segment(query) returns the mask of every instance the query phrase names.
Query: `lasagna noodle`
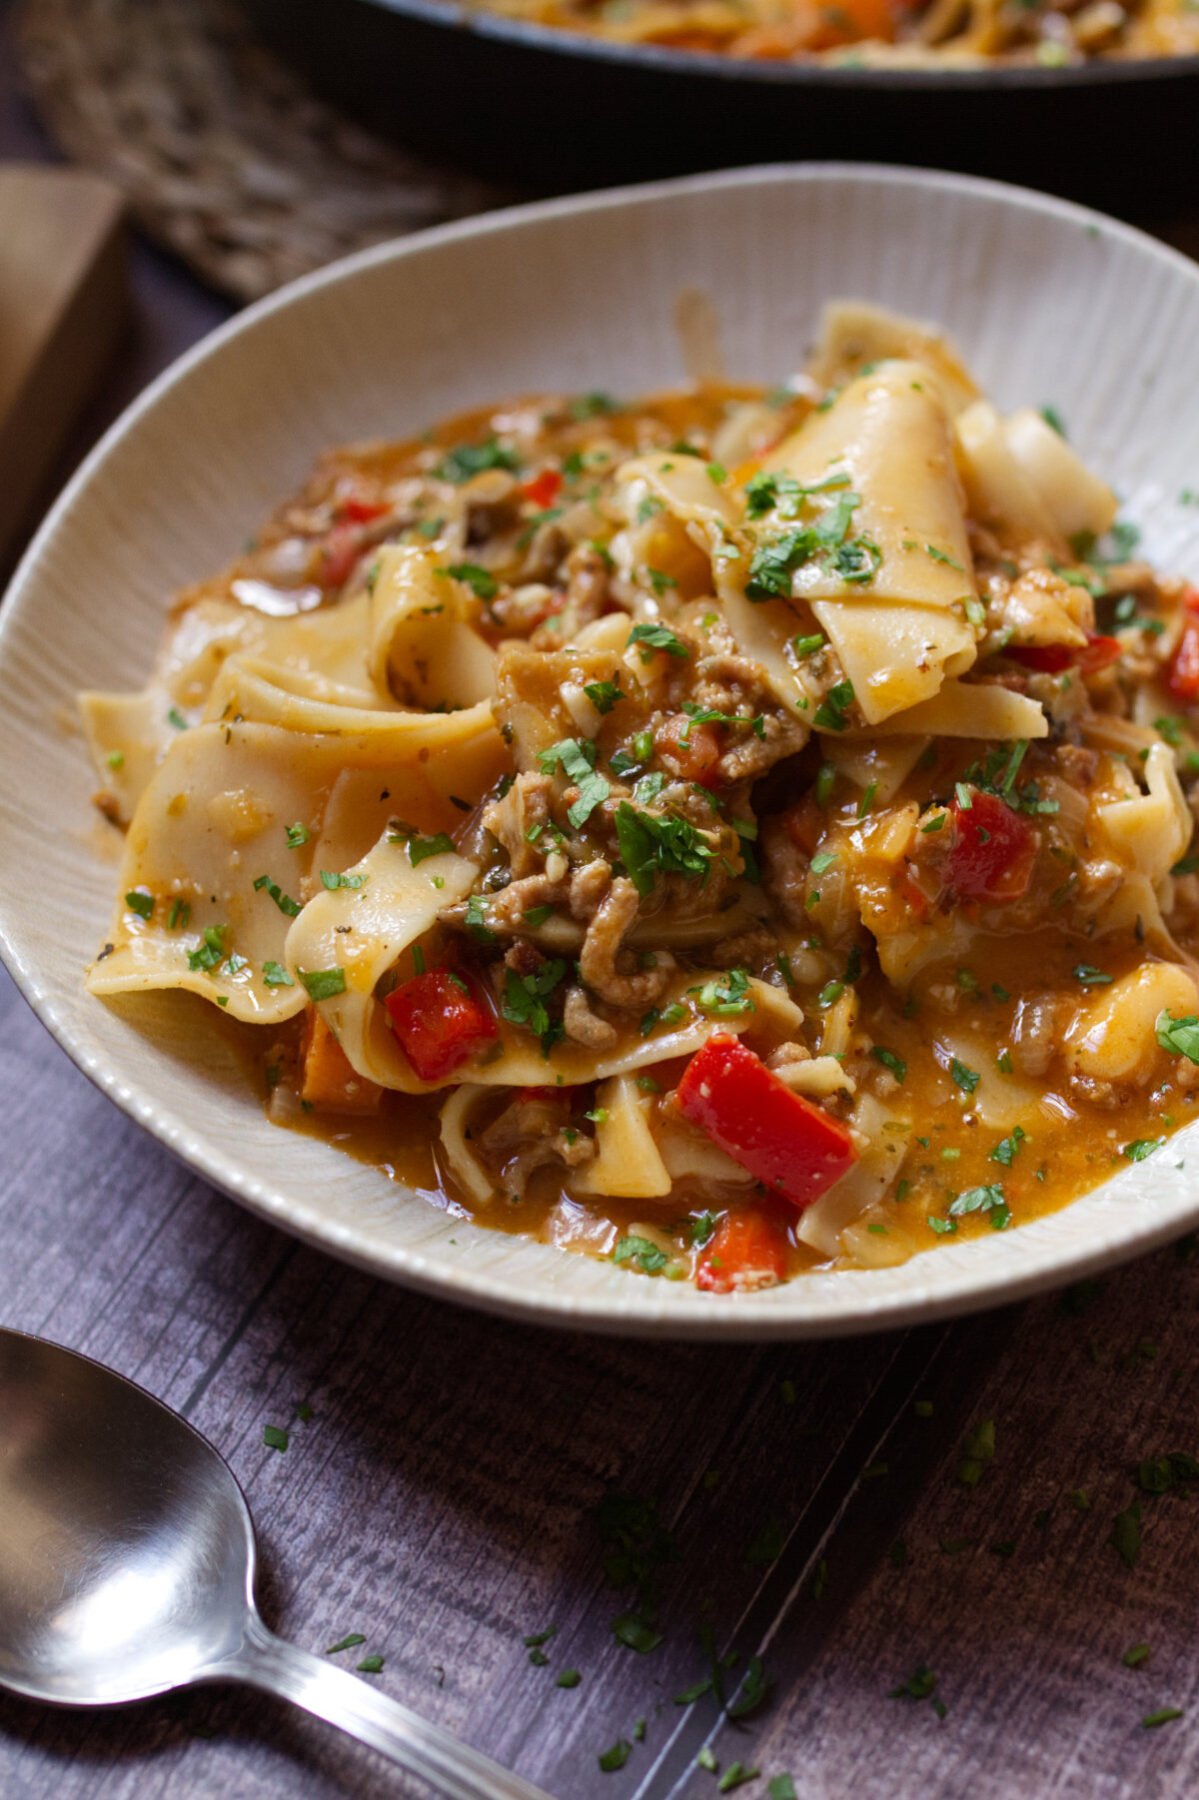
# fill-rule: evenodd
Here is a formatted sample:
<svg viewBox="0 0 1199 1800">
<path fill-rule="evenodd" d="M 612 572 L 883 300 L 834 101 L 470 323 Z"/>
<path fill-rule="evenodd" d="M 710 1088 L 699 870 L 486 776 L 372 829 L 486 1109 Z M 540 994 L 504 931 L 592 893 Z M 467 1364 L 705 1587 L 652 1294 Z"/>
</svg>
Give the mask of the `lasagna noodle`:
<svg viewBox="0 0 1199 1800">
<path fill-rule="evenodd" d="M 472 625 L 480 606 L 463 584 L 438 563 L 436 553 L 427 547 L 393 546 L 380 551 L 371 579 L 369 643 L 369 668 L 373 682 L 382 694 L 393 693 L 403 705 L 435 709 L 468 708 L 491 697 L 495 690 L 494 653 Z"/>
</svg>

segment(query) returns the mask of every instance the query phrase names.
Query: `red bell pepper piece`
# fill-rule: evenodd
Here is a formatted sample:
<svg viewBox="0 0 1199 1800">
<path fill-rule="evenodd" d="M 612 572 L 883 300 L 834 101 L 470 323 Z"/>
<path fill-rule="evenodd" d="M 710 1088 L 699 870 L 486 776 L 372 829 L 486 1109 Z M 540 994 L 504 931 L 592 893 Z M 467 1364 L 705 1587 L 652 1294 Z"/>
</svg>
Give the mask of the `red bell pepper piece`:
<svg viewBox="0 0 1199 1800">
<path fill-rule="evenodd" d="M 702 1252 L 696 1267 L 695 1284 L 702 1290 L 721 1293 L 776 1285 L 786 1277 L 788 1242 L 782 1219 L 762 1207 L 755 1206 L 725 1214 Z"/>
<path fill-rule="evenodd" d="M 698 723 L 684 716 L 674 716 L 656 732 L 655 743 L 662 760 L 670 771 L 682 779 L 710 789 L 720 784 L 719 767 L 722 749 L 718 728 L 710 723 Z"/>
<path fill-rule="evenodd" d="M 563 485 L 563 477 L 558 470 L 546 467 L 522 486 L 521 491 L 524 497 L 540 510 L 547 510 L 553 505 Z"/>
<path fill-rule="evenodd" d="M 1184 591 L 1183 600 L 1188 616 L 1170 663 L 1167 678 L 1167 686 L 1174 697 L 1185 704 L 1193 703 L 1199 696 L 1199 589 L 1190 588 Z"/>
<path fill-rule="evenodd" d="M 392 991 L 384 1003 L 397 1038 L 416 1075 L 425 1082 L 442 1079 L 473 1054 L 479 1046 L 497 1037 L 496 1020 L 467 981 L 448 970 L 437 969 L 415 976 Z"/>
<path fill-rule="evenodd" d="M 717 1033 L 691 1058 L 675 1095 L 680 1111 L 743 1167 L 800 1209 L 810 1205 L 856 1162 L 858 1155 L 847 1127 L 785 1085 L 757 1056 L 730 1033 Z"/>
<path fill-rule="evenodd" d="M 382 516 L 389 510 L 385 502 L 367 499 L 361 495 L 352 494 L 340 502 L 337 507 L 337 518 L 341 521 L 356 523 L 369 523 Z"/>
<path fill-rule="evenodd" d="M 1020 898 L 1029 886 L 1038 846 L 1037 836 L 1030 824 L 996 796 L 972 788 L 968 807 L 956 797 L 951 806 L 952 840 L 945 873 L 948 886 L 958 897 L 1006 903 Z"/>
<path fill-rule="evenodd" d="M 1121 653 L 1121 645 L 1116 637 L 1088 631 L 1085 646 L 1069 646 L 1060 644 L 1009 646 L 1003 654 L 1036 672 L 1059 673 L 1070 667 L 1075 667 L 1085 676 L 1098 672 L 1118 659 Z"/>
</svg>

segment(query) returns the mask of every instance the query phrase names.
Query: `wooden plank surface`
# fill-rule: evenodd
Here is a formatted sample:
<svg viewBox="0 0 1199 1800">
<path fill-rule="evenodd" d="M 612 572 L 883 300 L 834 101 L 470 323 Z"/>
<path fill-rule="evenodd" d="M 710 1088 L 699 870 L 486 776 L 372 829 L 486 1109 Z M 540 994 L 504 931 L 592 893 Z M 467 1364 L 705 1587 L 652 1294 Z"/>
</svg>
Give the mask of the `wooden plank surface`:
<svg viewBox="0 0 1199 1800">
<path fill-rule="evenodd" d="M 261 1534 L 263 1612 L 279 1632 L 317 1651 L 355 1630 L 386 1660 L 378 1684 L 571 1800 L 703 1800 L 719 1787 L 695 1756 L 762 1769 L 739 1793 L 766 1800 L 768 1778 L 789 1770 L 801 1796 L 1188 1796 L 1199 1751 L 1199 1675 L 1191 1648 L 1199 1577 L 1199 1506 L 1184 1493 L 1140 1494 L 1142 1548 L 1130 1569 L 1109 1542 L 1114 1520 L 1137 1499 L 1136 1465 L 1165 1451 L 1199 1452 L 1196 1397 L 1199 1261 L 1165 1250 L 1086 1292 L 941 1327 L 849 1343 L 762 1349 L 615 1343 L 506 1325 L 389 1288 L 292 1242 L 204 1187 L 101 1098 L 67 1062 L 0 973 L 0 1317 L 106 1360 L 177 1406 L 225 1452 L 246 1489 Z M 418 1789 L 331 1731 L 269 1702 L 216 1690 L 95 1717 L 0 1700 L 0 1794 L 7 1800 L 129 1800 L 409 1795 Z M 157 368 L 223 315 L 223 306 L 143 246 L 135 252 L 136 329 L 76 451 Z M 652 1505 L 661 1526 L 651 1602 L 663 1642 L 644 1655 L 618 1642 L 611 1628 L 636 1597 L 608 1580 L 600 1507 L 613 1494 Z M 704 1634 L 722 1660 L 728 1699 L 756 1653 L 773 1685 L 754 1713 L 732 1722 L 711 1694 L 677 1705 L 708 1673 Z M 0 36 L 0 154 L 46 154 L 15 93 Z M 313 1408 L 283 1455 L 263 1448 L 263 1425 L 290 1423 L 302 1402 Z M 924 1667 L 937 1679 L 926 1698 L 889 1697 Z M 968 1458 L 962 1444 L 993 1420 L 994 1456 Z M 602 1773 L 597 1755 L 624 1738 L 631 1748 L 623 1769 Z M 1183 1708 L 1182 1718 L 1146 1731 L 1140 1719 L 1162 1707 Z M 521 1640 L 554 1627 L 537 1664 Z M 1144 1642 L 1149 1660 L 1127 1668 L 1123 1653 Z"/>
</svg>

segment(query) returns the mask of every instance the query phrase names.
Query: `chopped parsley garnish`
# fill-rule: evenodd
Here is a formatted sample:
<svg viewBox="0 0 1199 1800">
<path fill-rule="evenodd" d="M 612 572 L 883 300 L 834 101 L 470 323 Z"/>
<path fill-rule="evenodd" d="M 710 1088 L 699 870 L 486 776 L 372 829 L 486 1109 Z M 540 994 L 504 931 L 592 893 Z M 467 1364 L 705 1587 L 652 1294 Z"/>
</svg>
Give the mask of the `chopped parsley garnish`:
<svg viewBox="0 0 1199 1800">
<path fill-rule="evenodd" d="M 263 965 L 263 982 L 268 988 L 281 987 L 294 985 L 293 979 L 286 969 L 275 960 L 266 960 Z"/>
<path fill-rule="evenodd" d="M 809 496 L 847 487 L 850 479 L 848 473 L 838 472 L 819 483 L 804 487 L 792 476 L 782 471 L 774 472 L 762 471 L 751 478 L 745 488 L 747 517 L 757 518 L 772 510 L 777 510 L 783 518 L 797 517 L 803 501 Z"/>
<path fill-rule="evenodd" d="M 836 853 L 824 851 L 818 853 L 812 857 L 810 864 L 811 873 L 818 876 L 827 871 L 837 860 Z"/>
<path fill-rule="evenodd" d="M 978 1086 L 981 1078 L 979 1073 L 971 1069 L 957 1058 L 951 1060 L 950 1073 L 953 1081 L 960 1089 L 968 1095 L 972 1095 Z"/>
<path fill-rule="evenodd" d="M 741 967 L 728 972 L 727 977 L 715 979 L 687 991 L 695 996 L 698 1007 L 707 1014 L 717 1017 L 739 1016 L 755 1010 L 755 1003 L 749 992 L 749 973 Z"/>
<path fill-rule="evenodd" d="M 630 1263 L 647 1275 L 655 1273 L 664 1268 L 669 1259 L 666 1253 L 653 1241 L 637 1235 L 628 1235 L 619 1240 L 613 1251 L 613 1261 L 618 1264 Z M 627 1637 L 621 1640 L 628 1643 Z"/>
<path fill-rule="evenodd" d="M 499 585 L 494 576 L 486 569 L 479 565 L 467 562 L 449 565 L 444 573 L 466 584 L 478 598 L 485 601 L 493 598 L 499 590 Z"/>
<path fill-rule="evenodd" d="M 592 391 L 576 397 L 571 401 L 568 409 L 570 417 L 576 421 L 583 421 L 609 415 L 620 410 L 620 403 L 607 393 L 600 391 Z"/>
<path fill-rule="evenodd" d="M 989 1160 L 1010 1168 L 1026 1139 L 1026 1134 L 1022 1127 L 1016 1124 L 1010 1134 L 999 1142 L 989 1154 Z"/>
<path fill-rule="evenodd" d="M 478 445 L 460 445 L 450 450 L 433 471 L 434 477 L 460 486 L 480 473 L 494 469 L 516 471 L 521 465 L 515 452 L 502 445 L 493 437 Z"/>
<path fill-rule="evenodd" d="M 770 1800 L 798 1800 L 797 1791 L 790 1773 L 782 1773 L 770 1779 L 767 1785 L 767 1793 Z"/>
<path fill-rule="evenodd" d="M 897 1053 L 883 1046 L 873 1045 L 871 1049 L 871 1056 L 892 1074 L 898 1083 L 902 1083 L 906 1080 L 907 1064 Z"/>
<path fill-rule="evenodd" d="M 1051 404 L 1047 403 L 1038 408 L 1040 415 L 1053 431 L 1065 440 L 1068 434 L 1062 416 L 1056 407 Z"/>
<path fill-rule="evenodd" d="M 765 735 L 765 719 L 763 715 L 733 714 L 714 708 L 704 708 L 692 702 L 684 702 L 682 710 L 687 715 L 688 723 L 680 737 L 680 742 L 685 743 L 689 741 L 692 725 L 715 723 L 733 727 L 747 727 L 761 740 Z"/>
<path fill-rule="evenodd" d="M 168 721 L 175 730 L 188 730 L 188 723 L 177 707 L 172 706 L 166 716 Z"/>
<path fill-rule="evenodd" d="M 302 909 L 300 903 L 282 891 L 278 884 L 269 875 L 263 874 L 252 883 L 255 891 L 265 890 L 281 912 L 290 917 L 296 917 Z"/>
<path fill-rule="evenodd" d="M 487 907 L 482 895 L 474 892 L 469 898 L 466 905 L 465 920 L 467 927 L 479 942 L 490 943 L 495 941 L 495 934 L 487 925 Z"/>
<path fill-rule="evenodd" d="M 225 939 L 229 929 L 228 925 L 218 925 L 204 928 L 201 945 L 194 951 L 188 953 L 189 969 L 194 972 L 211 970 L 225 957 Z"/>
<path fill-rule="evenodd" d="M 125 904 L 130 910 L 145 921 L 149 921 L 153 914 L 155 906 L 155 899 L 147 890 L 131 890 L 125 894 Z"/>
<path fill-rule="evenodd" d="M 538 1037 L 546 1055 L 563 1034 L 561 1023 L 552 1023 L 544 1001 L 561 983 L 567 972 L 567 963 L 559 958 L 545 963 L 531 975 L 523 976 L 511 969 L 506 969 L 504 997 L 501 1007 L 501 1016 L 509 1022 L 522 1027 Z"/>
<path fill-rule="evenodd" d="M 333 997 L 344 992 L 346 988 L 345 970 L 339 966 L 327 969 L 312 971 L 299 970 L 300 978 L 311 999 L 317 1002 Z"/>
<path fill-rule="evenodd" d="M 740 1761 L 733 1761 L 720 1777 L 717 1786 L 718 1792 L 723 1794 L 732 1791 L 736 1788 L 757 1778 L 760 1772 L 757 1768 L 744 1766 Z"/>
<path fill-rule="evenodd" d="M 1073 968 L 1072 973 L 1075 979 L 1083 986 L 1102 986 L 1111 984 L 1114 979 L 1112 975 L 1092 965 L 1081 963 Z"/>
<path fill-rule="evenodd" d="M 625 697 L 618 683 L 603 680 L 584 685 L 583 692 L 602 716 L 608 714 L 618 702 Z"/>
<path fill-rule="evenodd" d="M 835 684 L 828 690 L 814 716 L 814 724 L 825 729 L 839 732 L 845 729 L 848 721 L 846 715 L 855 698 L 853 683 L 846 679 Z"/>
<path fill-rule="evenodd" d="M 377 1653 L 373 1653 L 360 1660 L 356 1667 L 358 1672 L 366 1674 L 376 1674 L 381 1672 L 384 1667 L 384 1657 Z"/>
<path fill-rule="evenodd" d="M 585 823 L 597 806 L 609 797 L 611 789 L 608 779 L 593 768 L 598 749 L 591 740 L 565 739 L 539 754 L 538 760 L 543 773 L 552 774 L 559 766 L 567 778 L 579 787 L 579 794 L 568 810 L 567 817 L 572 827 L 578 829 Z"/>
<path fill-rule="evenodd" d="M 1182 1717 L 1183 1713 L 1182 1709 L 1171 1707 L 1165 1707 L 1145 1715 L 1141 1719 L 1142 1729 L 1153 1729 Z"/>
<path fill-rule="evenodd" d="M 286 846 L 291 849 L 296 849 L 302 847 L 309 841 L 311 834 L 309 828 L 302 822 L 298 821 L 289 826 L 285 827 Z"/>
<path fill-rule="evenodd" d="M 355 875 L 321 870 L 319 874 L 322 885 L 327 891 L 335 891 L 339 889 L 357 890 L 363 887 L 367 879 L 364 874 Z"/>
<path fill-rule="evenodd" d="M 1005 1202 L 1003 1186 L 997 1183 L 977 1186 L 959 1193 L 949 1206 L 948 1212 L 951 1217 L 959 1217 L 973 1213 L 988 1214 L 993 1228 L 1004 1229 L 1010 1221 L 1010 1212 Z"/>
<path fill-rule="evenodd" d="M 650 892 L 656 875 L 676 873 L 704 880 L 713 852 L 697 829 L 681 817 L 640 812 L 627 802 L 621 802 L 616 813 L 615 821 L 620 853 L 628 874 L 638 892 L 644 896 Z"/>
<path fill-rule="evenodd" d="M 643 662 L 651 661 L 651 652 L 662 651 L 675 658 L 684 659 L 690 655 L 689 649 L 670 627 L 660 622 L 643 622 L 634 625 L 627 640 L 626 648 L 638 644 L 644 646 L 641 653 Z"/>
<path fill-rule="evenodd" d="M 648 1037 L 660 1023 L 671 1027 L 687 1017 L 687 1009 L 681 1004 L 677 1002 L 664 1009 L 651 1008 L 639 1021 L 639 1029 L 641 1037 Z"/>
<path fill-rule="evenodd" d="M 701 1247 L 709 1241 L 716 1228 L 716 1219 L 710 1211 L 705 1211 L 699 1215 L 692 1218 L 690 1222 L 690 1236 L 691 1244 L 696 1247 Z"/>
<path fill-rule="evenodd" d="M 631 1745 L 626 1739 L 620 1739 L 607 1750 L 599 1755 L 598 1764 L 602 1772 L 615 1772 L 624 1767 L 631 1753 Z"/>
<path fill-rule="evenodd" d="M 357 1647 L 366 1641 L 364 1635 L 359 1633 L 349 1633 L 337 1642 L 327 1647 L 323 1654 L 330 1655 L 335 1654 L 347 1649 Z"/>
<path fill-rule="evenodd" d="M 638 1613 L 630 1612 L 620 1616 L 613 1622 L 612 1631 L 618 1642 L 640 1654 L 649 1654 L 663 1642 L 663 1633 L 657 1630 Z M 645 1239 L 624 1239 L 622 1243 L 646 1243 Z M 638 1260 L 631 1255 L 620 1259 L 614 1252 L 614 1260 Z M 653 1271 L 642 1262 L 648 1273 Z"/>
<path fill-rule="evenodd" d="M 798 635 L 791 640 L 791 647 L 796 656 L 800 658 L 811 656 L 826 647 L 827 641 L 823 633 L 818 632 L 806 635 Z"/>
<path fill-rule="evenodd" d="M 171 931 L 178 929 L 186 929 L 190 919 L 190 903 L 175 897 L 171 904 L 166 923 L 167 929 Z"/>
<path fill-rule="evenodd" d="M 1148 1661 L 1151 1653 L 1148 1644 L 1141 1643 L 1130 1647 L 1122 1656 L 1121 1660 L 1124 1666 L 1131 1668 L 1139 1667 Z"/>
<path fill-rule="evenodd" d="M 1167 1008 L 1158 1017 L 1156 1023 L 1156 1042 L 1171 1055 L 1182 1055 L 1199 1065 L 1199 1016 L 1189 1015 L 1173 1018 Z"/>
<path fill-rule="evenodd" d="M 453 841 L 445 832 L 430 836 L 410 835 L 406 837 L 394 834 L 388 841 L 395 842 L 406 841 L 410 864 L 415 867 L 425 860 L 438 855 L 455 853 L 456 847 Z"/>
<path fill-rule="evenodd" d="M 118 772 L 124 766 L 125 760 L 125 756 L 123 752 L 119 750 L 113 750 L 106 755 L 105 760 L 106 765 L 111 769 Z"/>
<path fill-rule="evenodd" d="M 1135 1162 L 1143 1161 L 1163 1147 L 1166 1140 L 1163 1138 L 1135 1140 L 1123 1146 L 1123 1155 L 1129 1160 Z"/>
<path fill-rule="evenodd" d="M 852 586 L 870 582 L 883 561 L 879 547 L 866 536 L 847 537 L 859 496 L 845 491 L 811 523 L 791 528 L 758 547 L 751 560 L 746 593 L 751 600 L 790 596 L 794 572 L 814 560 Z"/>
<path fill-rule="evenodd" d="M 286 1451 L 289 1445 L 289 1434 L 286 1429 L 268 1423 L 263 1429 L 263 1443 L 265 1447 L 281 1452 Z"/>
<path fill-rule="evenodd" d="M 567 1669 L 560 1672 L 556 1678 L 555 1685 L 563 1689 L 572 1689 L 579 1686 L 582 1678 L 579 1669 Z"/>
</svg>

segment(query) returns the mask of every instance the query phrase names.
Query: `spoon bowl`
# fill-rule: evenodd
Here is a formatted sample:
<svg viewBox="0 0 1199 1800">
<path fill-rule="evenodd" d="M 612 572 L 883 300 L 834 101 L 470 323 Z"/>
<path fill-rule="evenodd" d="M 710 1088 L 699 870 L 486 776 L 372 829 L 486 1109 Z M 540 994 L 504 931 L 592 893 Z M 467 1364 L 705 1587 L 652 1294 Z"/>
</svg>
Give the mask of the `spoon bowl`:
<svg viewBox="0 0 1199 1800">
<path fill-rule="evenodd" d="M 344 1671 L 273 1636 L 259 1617 L 254 1600 L 256 1549 L 251 1513 L 234 1476 L 217 1451 L 187 1423 L 148 1392 L 102 1365 L 39 1338 L 0 1328 L 0 1685 L 31 1700 L 82 1707 L 117 1705 L 202 1683 L 231 1680 L 274 1693 L 337 1725 L 457 1800 L 550 1800 L 541 1791 Z"/>
</svg>

